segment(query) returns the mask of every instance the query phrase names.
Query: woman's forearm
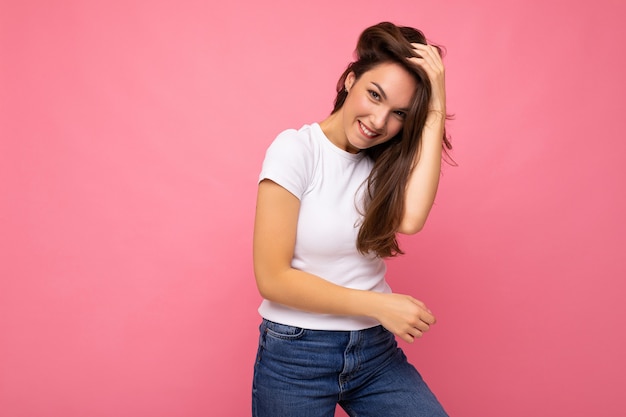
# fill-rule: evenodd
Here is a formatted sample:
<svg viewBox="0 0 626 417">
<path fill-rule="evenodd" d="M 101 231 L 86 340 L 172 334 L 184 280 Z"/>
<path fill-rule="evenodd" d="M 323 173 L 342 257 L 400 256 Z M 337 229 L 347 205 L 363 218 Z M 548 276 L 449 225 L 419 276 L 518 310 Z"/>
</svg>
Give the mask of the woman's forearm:
<svg viewBox="0 0 626 417">
<path fill-rule="evenodd" d="M 255 272 L 260 293 L 265 299 L 297 309 L 314 313 L 356 316 L 365 316 L 374 318 L 372 306 L 377 294 L 370 291 L 352 289 L 337 285 L 315 275 L 291 268 L 280 271 L 268 272 L 261 271 L 257 268 Z"/>
<path fill-rule="evenodd" d="M 258 286 L 262 296 L 266 299 L 301 310 L 316 313 L 367 317 L 375 319 L 387 329 L 409 343 L 422 336 L 436 320 L 434 316 L 424 303 L 408 295 L 391 293 L 380 293 L 371 291 L 351 289 L 336 285 L 312 274 L 290 268 L 266 277 L 262 271 L 256 270 Z"/>
<path fill-rule="evenodd" d="M 435 198 L 440 177 L 442 154 L 442 140 L 444 132 L 445 115 L 439 112 L 431 111 L 428 117 L 422 133 L 419 150 L 416 156 L 416 163 L 410 175 L 406 190 L 404 215 L 398 232 L 405 234 L 413 234 L 418 232 L 423 228 Z"/>
</svg>

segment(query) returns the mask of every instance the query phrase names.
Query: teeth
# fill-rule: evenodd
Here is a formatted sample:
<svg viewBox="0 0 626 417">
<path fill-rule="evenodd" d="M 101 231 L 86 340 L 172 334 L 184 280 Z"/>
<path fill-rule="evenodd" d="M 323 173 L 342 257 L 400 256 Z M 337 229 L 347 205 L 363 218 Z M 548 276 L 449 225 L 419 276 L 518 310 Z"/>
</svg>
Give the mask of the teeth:
<svg viewBox="0 0 626 417">
<path fill-rule="evenodd" d="M 371 131 L 364 126 L 360 121 L 359 123 L 362 129 L 368 136 L 372 137 L 376 136 L 376 133 Z"/>
</svg>

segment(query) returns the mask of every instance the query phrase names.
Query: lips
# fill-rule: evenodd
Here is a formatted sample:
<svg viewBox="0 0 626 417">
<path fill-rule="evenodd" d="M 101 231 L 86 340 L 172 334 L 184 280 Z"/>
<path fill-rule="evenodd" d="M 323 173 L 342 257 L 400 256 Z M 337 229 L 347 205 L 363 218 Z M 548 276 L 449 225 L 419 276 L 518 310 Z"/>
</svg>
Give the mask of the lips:
<svg viewBox="0 0 626 417">
<path fill-rule="evenodd" d="M 362 133 L 367 137 L 371 139 L 381 135 L 367 128 L 364 124 L 359 121 L 360 122 L 358 122 L 361 133 Z"/>
</svg>

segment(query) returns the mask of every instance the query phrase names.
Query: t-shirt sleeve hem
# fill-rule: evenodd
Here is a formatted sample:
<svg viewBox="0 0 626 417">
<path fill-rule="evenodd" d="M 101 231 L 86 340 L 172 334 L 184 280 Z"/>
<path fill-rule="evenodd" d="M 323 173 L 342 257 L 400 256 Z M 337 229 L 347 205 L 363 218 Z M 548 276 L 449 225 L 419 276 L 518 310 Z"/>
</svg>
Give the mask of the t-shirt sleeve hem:
<svg viewBox="0 0 626 417">
<path fill-rule="evenodd" d="M 279 174 L 262 172 L 259 177 L 258 181 L 259 185 L 263 180 L 269 180 L 277 184 L 289 192 L 301 201 L 301 196 L 298 191 L 297 186 L 291 184 L 280 176 Z"/>
</svg>

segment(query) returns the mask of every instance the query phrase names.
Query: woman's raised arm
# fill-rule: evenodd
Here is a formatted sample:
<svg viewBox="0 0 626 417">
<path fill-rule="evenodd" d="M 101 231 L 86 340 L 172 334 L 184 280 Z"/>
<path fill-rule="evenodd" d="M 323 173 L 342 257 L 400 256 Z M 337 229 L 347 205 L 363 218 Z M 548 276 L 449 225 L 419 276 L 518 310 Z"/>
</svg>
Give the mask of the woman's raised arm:
<svg viewBox="0 0 626 417">
<path fill-rule="evenodd" d="M 404 215 L 398 232 L 405 234 L 415 234 L 423 228 L 435 198 L 440 178 L 442 153 L 442 146 L 446 116 L 445 77 L 445 71 L 441 57 L 436 47 L 416 43 L 412 45 L 421 58 L 410 58 L 426 71 L 431 82 L 432 92 L 427 119 L 422 132 L 419 149 L 416 155 L 416 160 L 407 185 Z"/>
</svg>

